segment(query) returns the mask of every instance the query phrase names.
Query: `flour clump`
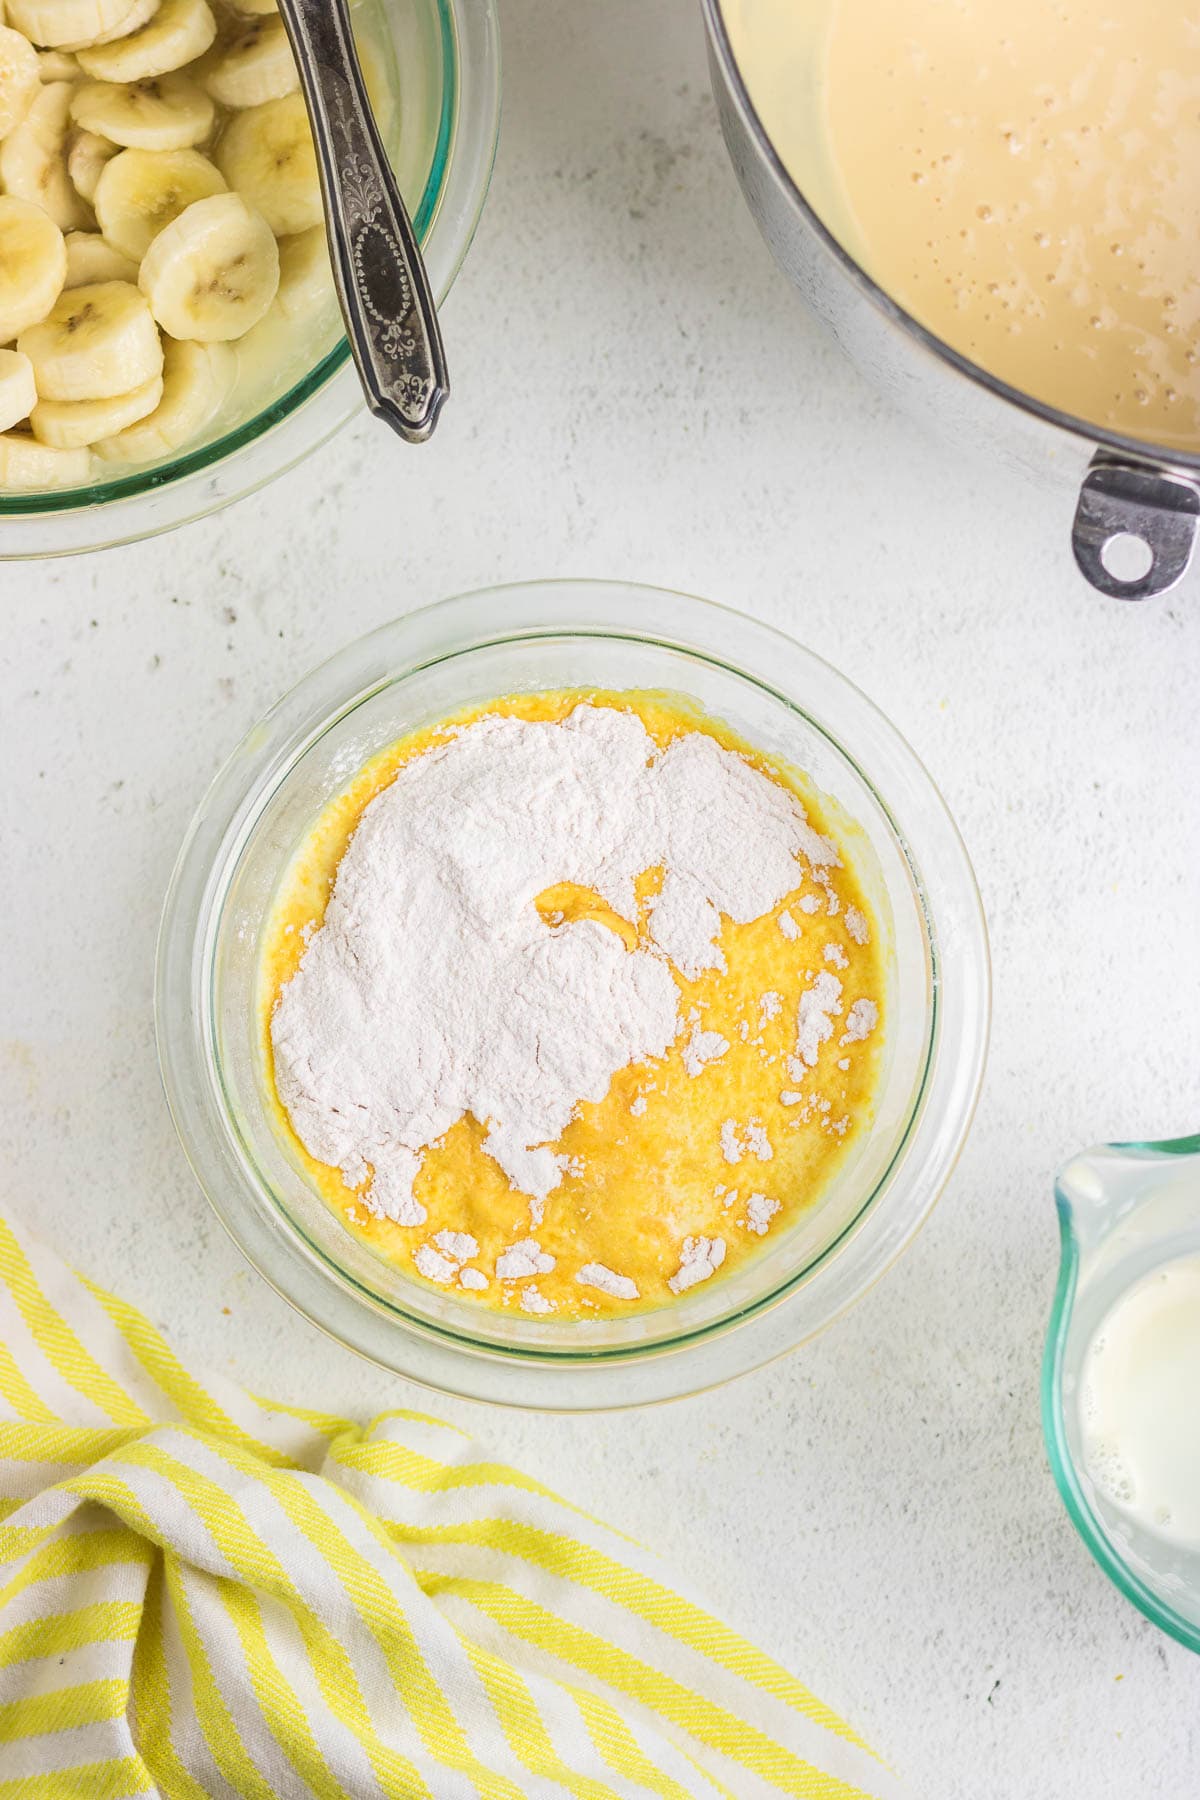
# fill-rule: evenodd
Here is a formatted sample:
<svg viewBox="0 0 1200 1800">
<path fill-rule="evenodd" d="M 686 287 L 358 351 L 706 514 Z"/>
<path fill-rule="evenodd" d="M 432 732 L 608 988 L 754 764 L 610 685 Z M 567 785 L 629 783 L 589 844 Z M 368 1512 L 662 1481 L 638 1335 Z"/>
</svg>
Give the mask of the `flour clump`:
<svg viewBox="0 0 1200 1800">
<path fill-rule="evenodd" d="M 839 864 L 836 848 L 809 825 L 796 795 L 699 730 L 685 732 L 661 750 L 634 712 L 584 702 L 559 722 L 484 715 L 402 765 L 392 782 L 368 804 L 341 860 L 323 921 L 279 997 L 270 1025 L 276 1087 L 298 1137 L 313 1157 L 338 1169 L 369 1211 L 409 1227 L 424 1223 L 426 1210 L 413 1189 L 425 1153 L 465 1116 L 479 1123 L 483 1150 L 537 1208 L 572 1170 L 555 1145 L 583 1102 L 600 1102 L 618 1070 L 664 1055 L 682 1029 L 679 982 L 725 966 L 720 940 L 724 917 L 745 924 L 768 914 L 810 872 Z M 537 897 L 566 883 L 590 896 L 600 917 L 539 912 Z M 713 1272 L 725 1246 L 700 1239 L 676 1279 L 682 1286 Z M 662 877 L 645 910 L 639 907 L 636 878 L 656 869 Z M 437 1279 L 447 1281 L 466 1243 L 440 1248 Z M 513 1263 L 538 1260 L 532 1240 L 513 1247 Z M 717 1053 L 705 1034 L 697 1034 L 697 1066 Z"/>
</svg>

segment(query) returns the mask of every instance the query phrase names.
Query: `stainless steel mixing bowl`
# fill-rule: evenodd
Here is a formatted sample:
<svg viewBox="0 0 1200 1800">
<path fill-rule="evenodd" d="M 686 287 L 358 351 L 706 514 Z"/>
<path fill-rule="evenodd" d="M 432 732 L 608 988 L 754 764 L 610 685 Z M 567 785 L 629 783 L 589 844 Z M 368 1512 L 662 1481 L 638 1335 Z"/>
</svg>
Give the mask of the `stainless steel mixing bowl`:
<svg viewBox="0 0 1200 1800">
<path fill-rule="evenodd" d="M 1160 594 L 1179 582 L 1188 567 L 1200 518 L 1200 455 L 1159 447 L 1101 429 L 1015 389 L 965 358 L 920 324 L 871 278 L 828 229 L 780 159 L 752 104 L 732 51 L 720 0 L 701 0 L 707 27 L 712 83 L 725 141 L 746 200 L 777 262 L 860 368 L 899 403 L 928 418 L 953 439 L 1077 494 L 1072 534 L 1073 553 L 1085 578 L 1104 595 L 1133 600 Z M 1142 569 L 1123 579 L 1113 540 L 1139 540 Z"/>
</svg>

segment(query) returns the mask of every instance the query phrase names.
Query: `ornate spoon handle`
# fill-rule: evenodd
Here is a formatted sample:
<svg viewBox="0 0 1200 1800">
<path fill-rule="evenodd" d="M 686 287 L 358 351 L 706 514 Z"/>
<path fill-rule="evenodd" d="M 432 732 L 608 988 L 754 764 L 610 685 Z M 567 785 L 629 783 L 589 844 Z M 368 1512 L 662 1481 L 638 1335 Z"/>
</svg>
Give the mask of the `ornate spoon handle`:
<svg viewBox="0 0 1200 1800">
<path fill-rule="evenodd" d="M 345 0 L 278 0 L 297 64 L 314 135 L 328 230 L 332 266 L 348 337 L 369 408 L 411 443 L 429 438 L 449 388 L 436 310 L 418 243 L 369 106 Z"/>
</svg>

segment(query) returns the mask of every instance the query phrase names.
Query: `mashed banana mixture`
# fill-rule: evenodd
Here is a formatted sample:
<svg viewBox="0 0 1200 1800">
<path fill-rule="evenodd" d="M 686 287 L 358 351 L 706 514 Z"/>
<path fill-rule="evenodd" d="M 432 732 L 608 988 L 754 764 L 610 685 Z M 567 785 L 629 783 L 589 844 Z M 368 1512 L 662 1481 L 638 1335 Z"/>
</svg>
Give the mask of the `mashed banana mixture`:
<svg viewBox="0 0 1200 1800">
<path fill-rule="evenodd" d="M 668 1304 L 701 1282 L 726 1275 L 780 1235 L 819 1196 L 870 1124 L 883 1058 L 886 947 L 851 858 L 855 828 L 834 822 L 802 776 L 769 760 L 678 696 L 593 690 L 506 696 L 404 738 L 377 756 L 322 813 L 286 874 L 265 931 L 261 968 L 261 1050 L 278 1128 L 309 1181 L 355 1232 L 406 1272 L 481 1305 L 570 1320 Z"/>
</svg>

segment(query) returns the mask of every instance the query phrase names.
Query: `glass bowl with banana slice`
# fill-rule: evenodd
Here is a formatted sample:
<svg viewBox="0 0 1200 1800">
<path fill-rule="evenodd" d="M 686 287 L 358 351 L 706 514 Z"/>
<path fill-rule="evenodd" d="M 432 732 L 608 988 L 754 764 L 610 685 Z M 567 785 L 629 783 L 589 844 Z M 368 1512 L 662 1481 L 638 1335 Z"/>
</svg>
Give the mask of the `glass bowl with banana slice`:
<svg viewBox="0 0 1200 1800">
<path fill-rule="evenodd" d="M 274 0 L 0 0 L 0 558 L 59 554 L 139 539 L 203 515 L 265 484 L 327 439 L 362 404 L 332 283 L 315 152 L 292 52 Z M 354 32 L 372 107 L 417 232 L 434 296 L 443 299 L 470 244 L 490 179 L 498 123 L 499 65 L 495 0 L 351 0 Z"/>
</svg>

